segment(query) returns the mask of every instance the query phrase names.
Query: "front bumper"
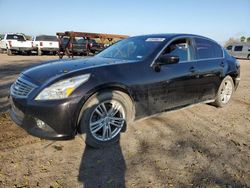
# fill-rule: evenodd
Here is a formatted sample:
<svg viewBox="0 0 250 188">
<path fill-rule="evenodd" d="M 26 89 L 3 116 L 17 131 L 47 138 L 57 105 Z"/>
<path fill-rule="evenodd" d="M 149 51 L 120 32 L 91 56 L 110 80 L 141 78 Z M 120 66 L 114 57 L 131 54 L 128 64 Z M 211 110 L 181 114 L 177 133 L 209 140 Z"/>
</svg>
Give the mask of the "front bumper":
<svg viewBox="0 0 250 188">
<path fill-rule="evenodd" d="M 46 48 L 41 48 L 41 51 L 48 52 L 55 52 L 59 51 L 59 48 L 55 48 L 45 47 Z"/>
<path fill-rule="evenodd" d="M 37 137 L 52 140 L 66 140 L 74 138 L 77 132 L 76 119 L 75 113 L 77 108 L 77 105 L 80 99 L 76 98 L 64 100 L 53 101 L 40 102 L 42 101 L 28 101 L 25 99 L 19 98 L 15 98 L 11 96 L 10 98 L 11 108 L 10 115 L 13 121 L 18 125 L 24 129 L 30 134 Z M 44 124 L 40 125 L 42 121 Z"/>
<path fill-rule="evenodd" d="M 31 47 L 12 47 L 9 49 L 15 51 L 19 51 L 28 52 L 33 51 L 34 48 L 33 47 L 29 48 Z"/>
</svg>

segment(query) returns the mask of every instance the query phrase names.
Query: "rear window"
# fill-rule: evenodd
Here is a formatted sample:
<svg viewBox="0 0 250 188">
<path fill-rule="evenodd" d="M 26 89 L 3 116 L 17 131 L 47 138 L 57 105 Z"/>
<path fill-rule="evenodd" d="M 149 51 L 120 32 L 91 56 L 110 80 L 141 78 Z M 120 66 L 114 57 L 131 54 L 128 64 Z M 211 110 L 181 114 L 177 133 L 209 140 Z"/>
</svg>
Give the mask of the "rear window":
<svg viewBox="0 0 250 188">
<path fill-rule="evenodd" d="M 226 48 L 228 50 L 232 50 L 232 46 L 231 45 Z"/>
<path fill-rule="evenodd" d="M 195 39 L 196 47 L 197 59 L 217 58 L 219 58 L 223 57 L 223 54 L 222 49 L 219 45 L 214 42 L 205 39 L 197 38 Z"/>
<path fill-rule="evenodd" d="M 38 41 L 55 41 L 53 42 L 57 41 L 58 41 L 58 40 L 56 36 L 37 36 L 35 40 Z"/>
<path fill-rule="evenodd" d="M 6 38 L 7 39 L 12 40 L 25 41 L 25 40 L 24 36 L 20 35 L 12 34 L 8 34 Z"/>
<path fill-rule="evenodd" d="M 242 51 L 243 47 L 244 46 L 235 46 L 234 49 L 234 51 Z"/>
</svg>

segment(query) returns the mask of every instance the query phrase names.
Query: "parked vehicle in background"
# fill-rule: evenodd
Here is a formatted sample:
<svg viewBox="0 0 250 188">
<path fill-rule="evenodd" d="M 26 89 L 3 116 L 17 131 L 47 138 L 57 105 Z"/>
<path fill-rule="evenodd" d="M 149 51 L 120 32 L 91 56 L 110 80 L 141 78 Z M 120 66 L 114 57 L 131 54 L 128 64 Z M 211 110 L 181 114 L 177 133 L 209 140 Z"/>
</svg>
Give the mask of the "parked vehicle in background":
<svg viewBox="0 0 250 188">
<path fill-rule="evenodd" d="M 60 53 L 61 53 L 65 52 L 65 49 L 68 50 L 67 53 L 73 55 L 77 55 L 81 56 L 84 55 L 84 56 L 88 55 L 88 54 L 90 50 L 89 46 L 88 41 L 86 38 L 80 37 L 76 37 L 71 39 L 71 41 L 69 37 L 63 37 L 60 47 Z M 64 54 L 63 54 L 61 55 L 66 55 Z M 67 48 L 68 47 L 70 48 Z"/>
<path fill-rule="evenodd" d="M 42 35 L 34 37 L 33 41 L 33 45 L 34 49 L 37 53 L 39 55 L 48 54 L 50 54 L 48 53 L 56 55 L 59 49 L 59 44 L 58 40 L 56 36 L 44 35 Z"/>
<path fill-rule="evenodd" d="M 10 55 L 14 54 L 15 53 L 22 53 L 31 54 L 32 50 L 33 50 L 32 41 L 28 41 L 23 34 L 12 34 L 8 33 L 10 34 L 5 34 L 3 38 L 0 42 L 0 45 L 1 51 L 7 51 L 7 54 Z"/>
<path fill-rule="evenodd" d="M 121 132 L 126 131 L 126 126 L 134 120 L 165 111 L 173 110 L 197 103 L 212 103 L 218 107 L 225 107 L 229 102 L 240 81 L 240 65 L 238 61 L 227 53 L 221 46 L 211 39 L 201 36 L 185 34 L 156 34 L 128 38 L 114 44 L 93 57 L 89 58 L 49 62 L 22 72 L 11 87 L 10 94 L 11 109 L 10 113 L 13 120 L 31 134 L 42 138 L 60 140 L 73 138 L 77 133 L 86 135 L 86 143 L 93 147 L 102 147 L 107 146 L 118 141 Z"/>
<path fill-rule="evenodd" d="M 96 40 L 92 39 L 90 39 L 88 40 L 90 52 L 94 54 L 99 52 L 103 50 L 104 49 L 104 45 L 96 42 Z"/>
<path fill-rule="evenodd" d="M 250 59 L 250 43 L 235 43 L 237 44 L 233 44 L 226 47 L 227 51 L 233 56 L 237 58 L 243 58 Z"/>
</svg>

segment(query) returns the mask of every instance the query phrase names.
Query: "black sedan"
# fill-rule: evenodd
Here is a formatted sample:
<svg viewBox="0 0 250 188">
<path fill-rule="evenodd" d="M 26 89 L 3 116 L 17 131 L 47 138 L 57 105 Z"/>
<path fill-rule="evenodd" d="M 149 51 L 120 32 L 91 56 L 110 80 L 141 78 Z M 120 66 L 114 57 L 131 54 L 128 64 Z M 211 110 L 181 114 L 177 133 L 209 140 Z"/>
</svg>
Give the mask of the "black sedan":
<svg viewBox="0 0 250 188">
<path fill-rule="evenodd" d="M 240 64 L 235 58 L 231 56 L 218 44 L 212 40 L 201 36 L 185 34 L 157 34 L 132 37 L 121 41 L 109 47 L 94 57 L 84 59 L 68 60 L 60 60 L 46 63 L 24 71 L 11 87 L 11 116 L 13 120 L 31 134 L 42 138 L 58 140 L 72 139 L 77 134 L 86 134 L 86 143 L 94 147 L 103 147 L 118 141 L 121 132 L 125 131 L 129 123 L 140 118 L 198 103 L 212 103 L 218 107 L 223 107 L 228 104 L 233 93 L 239 84 L 240 76 Z"/>
</svg>

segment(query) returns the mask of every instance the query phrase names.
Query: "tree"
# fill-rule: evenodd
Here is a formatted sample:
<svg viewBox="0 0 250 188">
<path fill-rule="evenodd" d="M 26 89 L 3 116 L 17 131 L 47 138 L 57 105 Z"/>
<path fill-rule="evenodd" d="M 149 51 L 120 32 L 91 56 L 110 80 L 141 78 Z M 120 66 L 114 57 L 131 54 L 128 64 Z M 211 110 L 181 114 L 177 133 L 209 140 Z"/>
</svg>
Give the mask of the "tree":
<svg viewBox="0 0 250 188">
<path fill-rule="evenodd" d="M 226 47 L 235 43 L 238 43 L 239 41 L 239 40 L 231 37 L 225 42 L 224 47 Z"/>
<path fill-rule="evenodd" d="M 250 37 L 249 37 L 246 39 L 249 44 L 250 42 Z"/>
<path fill-rule="evenodd" d="M 246 38 L 247 37 L 242 36 L 240 39 L 241 42 L 245 42 Z"/>
</svg>

